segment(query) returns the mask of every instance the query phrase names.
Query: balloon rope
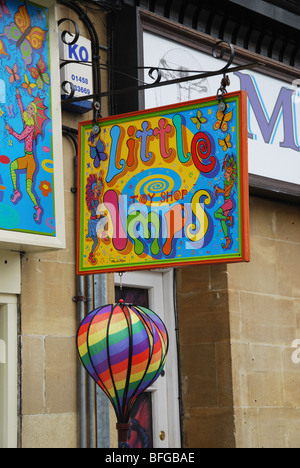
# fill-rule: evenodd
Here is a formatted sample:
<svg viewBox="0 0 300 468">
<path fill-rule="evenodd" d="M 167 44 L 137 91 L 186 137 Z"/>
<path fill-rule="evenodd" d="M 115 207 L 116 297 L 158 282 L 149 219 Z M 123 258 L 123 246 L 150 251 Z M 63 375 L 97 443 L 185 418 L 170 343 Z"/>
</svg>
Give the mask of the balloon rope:
<svg viewBox="0 0 300 468">
<path fill-rule="evenodd" d="M 120 282 L 120 291 L 122 291 L 123 287 L 122 280 L 123 282 L 123 272 L 119 272 Z"/>
</svg>

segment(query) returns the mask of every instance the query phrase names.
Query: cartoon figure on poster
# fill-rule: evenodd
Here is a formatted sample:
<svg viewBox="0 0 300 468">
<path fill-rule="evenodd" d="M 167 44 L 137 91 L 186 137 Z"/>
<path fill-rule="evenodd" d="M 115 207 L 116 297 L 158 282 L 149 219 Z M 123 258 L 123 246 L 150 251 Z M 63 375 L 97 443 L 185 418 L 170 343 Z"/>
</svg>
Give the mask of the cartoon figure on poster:
<svg viewBox="0 0 300 468">
<path fill-rule="evenodd" d="M 95 252 L 98 246 L 99 242 L 99 238 L 106 238 L 107 234 L 105 228 L 108 221 L 104 211 L 101 208 L 101 200 L 103 189 L 103 185 L 102 174 L 100 171 L 99 177 L 93 173 L 88 177 L 86 187 L 86 201 L 88 209 L 90 213 L 90 218 L 88 222 L 88 233 L 86 238 L 92 240 L 93 244 L 88 258 L 90 263 L 93 265 L 97 263 L 97 261 L 95 258 Z"/>
<path fill-rule="evenodd" d="M 88 176 L 85 188 L 86 199 L 86 203 L 90 216 L 88 223 L 88 234 L 86 235 L 86 239 L 93 242 L 88 258 L 88 260 L 91 265 L 95 265 L 97 261 L 95 257 L 95 253 L 99 245 L 100 239 L 107 239 L 108 235 L 106 229 L 108 221 L 107 214 L 103 205 L 102 200 L 104 188 L 103 179 L 103 172 L 100 170 L 99 174 L 92 174 Z M 93 161 L 92 165 L 97 170 L 99 169 L 101 162 L 106 161 L 107 157 L 104 144 L 100 136 L 91 132 L 88 140 L 90 157 Z"/>
<path fill-rule="evenodd" d="M 42 135 L 42 130 L 43 124 L 47 119 L 45 112 L 46 108 L 38 94 L 34 101 L 29 103 L 25 112 L 19 90 L 17 88 L 16 93 L 21 115 L 23 120 L 24 128 L 20 134 L 15 131 L 7 123 L 5 127 L 17 140 L 25 142 L 25 155 L 16 159 L 11 163 L 10 167 L 12 183 L 13 183 L 14 193 L 11 199 L 12 203 L 17 204 L 22 195 L 17 182 L 17 171 L 24 170 L 26 171 L 26 187 L 27 193 L 35 208 L 34 220 L 38 223 L 40 220 L 42 209 L 39 203 L 37 202 L 36 197 L 32 190 L 33 181 L 36 170 L 36 163 L 33 152 L 33 147 L 38 135 Z"/>
<path fill-rule="evenodd" d="M 151 393 L 147 393 L 140 394 L 134 405 L 130 417 L 130 428 L 129 432 L 128 437 L 129 448 L 149 448 L 153 447 L 152 432 L 152 416 Z"/>
<path fill-rule="evenodd" d="M 234 203 L 231 197 L 231 194 L 237 181 L 237 166 L 233 155 L 226 154 L 223 165 L 224 175 L 224 187 L 223 189 L 217 186 L 218 185 L 214 186 L 216 199 L 220 194 L 224 194 L 224 204 L 214 213 L 215 219 L 220 220 L 222 228 L 226 240 L 226 244 L 222 244 L 223 249 L 228 249 L 232 241 L 230 237 L 228 228 L 233 226 L 233 220 L 232 211 L 234 207 Z"/>
<path fill-rule="evenodd" d="M 51 87 L 48 27 L 48 9 L 31 3 L 14 0 L 2 0 L 0 7 L 0 152 L 0 176 L 4 182 L 0 189 L 0 229 L 6 229 L 51 236 L 55 235 L 54 176 L 51 107 Z"/>
</svg>

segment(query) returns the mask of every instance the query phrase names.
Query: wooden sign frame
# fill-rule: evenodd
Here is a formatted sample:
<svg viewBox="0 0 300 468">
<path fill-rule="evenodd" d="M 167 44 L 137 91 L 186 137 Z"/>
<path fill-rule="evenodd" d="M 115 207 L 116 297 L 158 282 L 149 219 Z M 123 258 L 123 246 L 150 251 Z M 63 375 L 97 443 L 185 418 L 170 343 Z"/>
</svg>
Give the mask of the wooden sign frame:
<svg viewBox="0 0 300 468">
<path fill-rule="evenodd" d="M 243 91 L 226 94 L 224 111 L 219 110 L 219 102 L 215 97 L 101 119 L 99 123 L 100 133 L 95 133 L 91 121 L 79 123 L 77 270 L 77 274 L 92 274 L 156 268 L 179 267 L 192 264 L 250 261 L 249 227 L 247 94 Z"/>
<path fill-rule="evenodd" d="M 60 91 L 57 17 L 55 0 L 19 1 L 8 0 L 1 3 L 0 42 L 0 133 L 1 137 L 0 162 L 0 244 L 2 250 L 37 251 L 64 249 L 66 244 L 65 233 L 63 172 Z M 29 31 L 27 36 L 22 33 L 24 28 Z"/>
</svg>

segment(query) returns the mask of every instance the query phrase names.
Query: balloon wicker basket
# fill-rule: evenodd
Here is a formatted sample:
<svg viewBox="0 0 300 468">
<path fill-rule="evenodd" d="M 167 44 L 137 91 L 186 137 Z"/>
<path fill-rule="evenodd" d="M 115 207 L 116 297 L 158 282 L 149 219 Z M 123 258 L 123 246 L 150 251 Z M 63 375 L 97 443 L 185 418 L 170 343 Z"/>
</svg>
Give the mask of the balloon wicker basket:
<svg viewBox="0 0 300 468">
<path fill-rule="evenodd" d="M 118 447 L 121 448 L 127 448 L 129 447 L 128 442 L 128 436 L 130 427 L 130 423 L 117 423 L 116 426 L 118 433 Z"/>
</svg>

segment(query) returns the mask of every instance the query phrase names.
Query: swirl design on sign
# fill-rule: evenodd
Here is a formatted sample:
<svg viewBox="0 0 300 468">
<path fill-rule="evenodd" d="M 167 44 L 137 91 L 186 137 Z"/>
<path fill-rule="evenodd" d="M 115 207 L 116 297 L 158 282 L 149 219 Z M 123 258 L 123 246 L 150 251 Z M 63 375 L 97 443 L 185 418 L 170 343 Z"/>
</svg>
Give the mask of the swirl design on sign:
<svg viewBox="0 0 300 468">
<path fill-rule="evenodd" d="M 150 193 L 151 194 L 159 194 L 165 191 L 170 191 L 174 189 L 175 182 L 171 176 L 165 175 L 159 175 L 159 176 L 155 174 L 154 176 L 149 176 L 144 179 L 137 185 L 137 189 L 141 195 Z"/>
<path fill-rule="evenodd" d="M 192 155 L 193 161 L 195 165 L 200 172 L 209 173 L 213 170 L 216 164 L 216 158 L 213 156 L 211 156 L 212 148 L 211 140 L 207 134 L 203 132 L 198 132 L 194 137 L 192 141 Z M 210 162 L 207 164 L 202 162 L 208 159 L 208 157 Z"/>
<path fill-rule="evenodd" d="M 142 203 L 167 201 L 168 199 L 167 194 L 173 194 L 181 189 L 182 183 L 181 177 L 173 170 L 159 169 L 154 170 L 152 169 L 139 174 L 129 181 L 123 190 L 123 194 L 127 193 L 135 195 L 138 202 Z"/>
</svg>

